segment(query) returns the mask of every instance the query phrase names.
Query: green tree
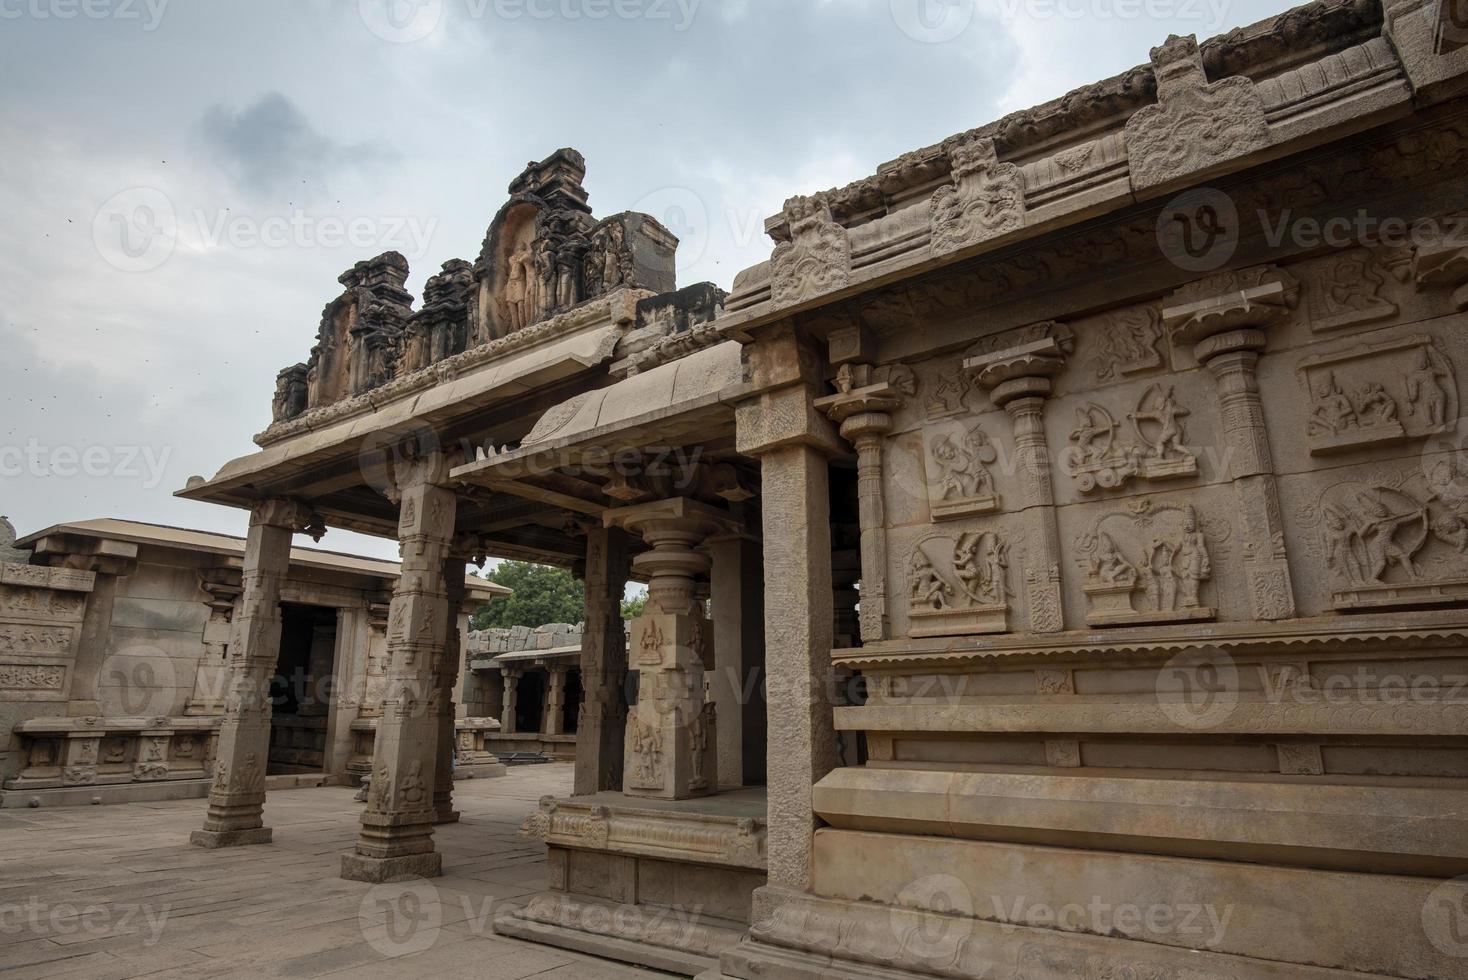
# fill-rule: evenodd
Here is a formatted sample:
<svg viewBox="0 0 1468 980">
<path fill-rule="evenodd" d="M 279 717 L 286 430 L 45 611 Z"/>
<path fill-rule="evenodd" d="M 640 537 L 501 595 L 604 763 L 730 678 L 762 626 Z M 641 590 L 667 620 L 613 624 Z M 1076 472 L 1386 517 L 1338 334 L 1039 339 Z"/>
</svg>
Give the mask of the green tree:
<svg viewBox="0 0 1468 980">
<path fill-rule="evenodd" d="M 584 615 L 584 585 L 564 569 L 517 561 L 504 561 L 485 575 L 485 579 L 513 590 L 511 595 L 496 597 L 476 612 L 471 621 L 471 627 L 476 630 L 522 626 L 533 628 L 552 623 L 580 623 Z"/>
<path fill-rule="evenodd" d="M 631 620 L 643 614 L 648 599 L 645 591 L 629 599 L 624 598 L 621 604 L 622 619 Z"/>
</svg>

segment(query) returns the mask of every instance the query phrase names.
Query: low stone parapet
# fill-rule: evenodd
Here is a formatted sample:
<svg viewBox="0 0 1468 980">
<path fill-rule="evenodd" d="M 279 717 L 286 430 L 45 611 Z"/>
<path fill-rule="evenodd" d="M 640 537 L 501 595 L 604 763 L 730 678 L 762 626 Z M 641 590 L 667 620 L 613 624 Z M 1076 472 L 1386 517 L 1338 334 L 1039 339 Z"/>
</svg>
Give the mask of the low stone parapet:
<svg viewBox="0 0 1468 980">
<path fill-rule="evenodd" d="M 455 778 L 490 778 L 504 775 L 508 770 L 489 747 L 491 741 L 500 730 L 499 720 L 492 718 L 462 718 L 455 721 L 456 752 Z M 355 720 L 351 726 L 353 744 L 352 755 L 346 767 L 349 781 L 356 785 L 364 784 L 372 775 L 372 762 L 379 719 L 368 718 Z"/>
<path fill-rule="evenodd" d="M 123 786 L 196 783 L 206 793 L 221 719 L 206 717 L 103 718 L 99 717 L 30 719 L 15 727 L 26 753 L 25 769 L 5 782 L 2 806 L 29 805 L 29 798 L 17 804 L 11 797 L 34 796 L 42 802 L 86 802 L 87 790 Z M 103 802 L 152 798 L 181 798 L 197 794 L 174 789 L 160 789 L 156 796 L 110 793 L 99 794 Z"/>
</svg>

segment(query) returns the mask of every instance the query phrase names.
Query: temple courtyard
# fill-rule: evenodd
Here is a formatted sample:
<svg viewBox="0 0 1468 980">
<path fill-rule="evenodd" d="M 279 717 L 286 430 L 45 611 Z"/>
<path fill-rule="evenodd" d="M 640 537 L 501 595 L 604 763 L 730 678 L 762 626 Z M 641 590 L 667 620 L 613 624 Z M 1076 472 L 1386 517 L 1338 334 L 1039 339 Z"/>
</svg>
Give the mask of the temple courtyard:
<svg viewBox="0 0 1468 980">
<path fill-rule="evenodd" d="M 444 857 L 444 875 L 432 882 L 374 886 L 339 878 L 340 855 L 355 841 L 361 808 L 350 788 L 330 787 L 271 792 L 265 811 L 276 833 L 269 845 L 210 852 L 187 845 L 189 832 L 198 821 L 203 801 L 189 800 L 83 807 L 6 810 L 0 815 L 0 974 L 11 980 L 38 978 L 128 978 L 473 976 L 487 980 L 591 980 L 662 975 L 494 934 L 492 923 L 498 905 L 546 889 L 547 866 L 545 845 L 519 839 L 519 826 L 543 795 L 570 793 L 572 765 L 516 767 L 504 778 L 461 781 L 454 786 L 460 822 L 438 827 L 434 838 Z"/>
</svg>

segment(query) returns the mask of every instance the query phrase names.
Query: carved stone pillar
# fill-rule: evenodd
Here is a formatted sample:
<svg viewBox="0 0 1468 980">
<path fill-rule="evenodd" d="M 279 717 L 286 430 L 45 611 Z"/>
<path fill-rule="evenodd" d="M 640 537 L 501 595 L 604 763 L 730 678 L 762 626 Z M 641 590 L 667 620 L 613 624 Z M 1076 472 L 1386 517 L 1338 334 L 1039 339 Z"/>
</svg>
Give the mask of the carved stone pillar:
<svg viewBox="0 0 1468 980">
<path fill-rule="evenodd" d="M 552 665 L 547 667 L 548 677 L 542 715 L 542 734 L 554 736 L 563 734 L 564 725 L 565 691 L 568 668 Z"/>
<path fill-rule="evenodd" d="M 711 544 L 711 615 L 714 635 L 718 640 L 708 686 L 717 711 L 719 785 L 722 790 L 761 782 L 764 769 L 764 712 L 758 687 L 763 660 L 763 584 L 759 543 L 746 535 L 716 538 Z"/>
<path fill-rule="evenodd" d="M 518 685 L 523 673 L 520 668 L 500 667 L 503 680 L 503 690 L 501 728 L 502 735 L 516 734 L 518 730 L 516 719 L 518 707 Z"/>
<path fill-rule="evenodd" d="M 1058 522 L 1055 506 L 1050 453 L 1044 427 L 1044 406 L 1052 390 L 1052 378 L 1065 368 L 1065 352 L 1054 338 L 1046 338 L 1006 350 L 967 359 L 964 366 L 989 393 L 993 402 L 1007 412 L 1013 423 L 1016 464 L 1023 483 L 1025 519 L 1029 524 L 1030 555 L 1026 563 L 1025 583 L 1031 630 L 1038 633 L 1056 633 L 1064 630 L 1059 563 L 1060 554 Z"/>
<path fill-rule="evenodd" d="M 438 817 L 434 802 L 441 734 L 439 715 L 444 695 L 453 686 L 444 684 L 444 655 L 450 610 L 457 612 L 463 593 L 453 600 L 446 571 L 451 554 L 456 512 L 456 495 L 442 484 L 449 470 L 444 458 L 434 455 L 400 464 L 395 475 L 400 507 L 399 533 L 402 562 L 389 620 L 388 639 L 391 663 L 387 695 L 375 745 L 371 788 L 355 851 L 342 856 L 342 878 L 379 883 L 411 876 L 434 877 L 441 873 L 441 856 L 433 849 L 432 828 Z"/>
<path fill-rule="evenodd" d="M 627 650 L 620 603 L 626 588 L 629 566 L 625 532 L 617 528 L 587 527 L 587 552 L 585 572 L 585 609 L 581 667 L 583 697 L 578 721 L 575 795 L 621 790 L 625 750 Z"/>
<path fill-rule="evenodd" d="M 120 579 L 130 573 L 136 564 L 137 545 L 120 542 L 100 541 L 96 545 L 107 550 L 106 554 L 67 556 L 65 567 L 96 573 L 95 585 L 87 601 L 75 665 L 72 669 L 67 714 L 72 717 L 94 717 L 104 714 L 98 699 L 99 676 L 108 650 L 115 602 Z"/>
<path fill-rule="evenodd" d="M 839 764 L 830 695 L 833 604 L 828 458 L 845 451 L 828 419 L 812 406 L 820 367 L 791 332 L 782 335 L 765 337 L 746 349 L 754 383 L 773 386 L 736 409 L 738 452 L 760 459 L 765 579 L 765 615 L 767 694 L 768 871 L 770 884 L 803 890 L 810 885 L 813 836 L 817 823 L 812 804 L 812 787 Z"/>
<path fill-rule="evenodd" d="M 215 716 L 224 714 L 230 673 L 229 649 L 238 600 L 242 592 L 241 572 L 237 569 L 221 567 L 201 570 L 198 574 L 199 588 L 209 596 L 210 617 L 204 628 L 203 639 L 204 654 L 197 666 L 193 692 L 186 703 L 184 713 L 188 716 Z"/>
<path fill-rule="evenodd" d="M 608 511 L 604 521 L 643 537 L 651 549 L 635 558 L 632 566 L 650 577 L 646 612 L 632 622 L 632 667 L 639 671 L 638 704 L 628 712 L 623 795 L 684 800 L 718 792 L 716 711 L 705 696 L 705 658 L 712 660 L 713 630 L 696 595 L 696 579 L 709 571 L 710 556 L 698 550 L 712 534 L 738 531 L 740 525 L 722 510 L 685 498 L 676 498 Z"/>
<path fill-rule="evenodd" d="M 460 814 L 453 809 L 453 758 L 456 735 L 455 724 L 457 714 L 454 695 L 464 658 L 464 638 L 460 631 L 460 622 L 467 591 L 465 579 L 466 558 L 461 554 L 455 554 L 445 560 L 443 573 L 447 598 L 444 639 L 437 682 L 438 691 L 429 708 L 436 714 L 438 737 L 434 789 L 435 825 L 459 821 Z"/>
<path fill-rule="evenodd" d="M 900 394 L 887 381 L 872 383 L 870 365 L 844 365 L 838 380 L 839 394 L 815 401 L 815 406 L 840 426 L 841 435 L 855 446 L 858 456 L 859 519 L 861 530 L 861 558 L 860 635 L 864 642 L 878 641 L 890 637 L 887 573 L 888 567 L 885 506 L 883 495 L 883 449 L 886 436 L 892 429 L 891 412 L 901 406 Z"/>
<path fill-rule="evenodd" d="M 273 832 L 262 824 L 271 712 L 268 684 L 277 667 L 281 635 L 280 592 L 289 569 L 292 534 L 315 523 L 297 503 L 270 499 L 252 508 L 242 576 L 243 591 L 230 650 L 231 670 L 225 715 L 216 750 L 216 761 L 204 826 L 190 836 L 191 843 L 208 849 L 270 842 Z"/>
<path fill-rule="evenodd" d="M 1267 328 L 1288 318 L 1297 293 L 1296 283 L 1272 267 L 1256 267 L 1209 277 L 1180 290 L 1162 314 L 1176 344 L 1192 344 L 1195 357 L 1215 379 L 1228 453 L 1230 475 L 1236 491 L 1250 613 L 1257 620 L 1282 620 L 1295 616 L 1294 592 L 1287 560 L 1284 526 L 1257 373 L 1258 359 L 1267 346 Z"/>
</svg>

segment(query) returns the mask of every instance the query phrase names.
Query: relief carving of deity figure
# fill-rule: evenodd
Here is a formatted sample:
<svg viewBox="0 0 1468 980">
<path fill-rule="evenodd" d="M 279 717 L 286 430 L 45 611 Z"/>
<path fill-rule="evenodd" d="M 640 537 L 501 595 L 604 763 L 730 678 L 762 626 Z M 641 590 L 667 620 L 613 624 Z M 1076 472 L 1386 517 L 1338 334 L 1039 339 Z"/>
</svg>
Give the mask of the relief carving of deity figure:
<svg viewBox="0 0 1468 980">
<path fill-rule="evenodd" d="M 1382 384 L 1375 382 L 1368 382 L 1362 388 L 1359 403 L 1359 418 L 1363 427 L 1372 428 L 1389 425 L 1399 421 L 1398 404 L 1386 391 Z"/>
<path fill-rule="evenodd" d="M 914 554 L 912 562 L 910 594 L 913 605 L 939 610 L 946 608 L 950 604 L 952 589 L 939 577 L 930 560 L 920 550 Z"/>
<path fill-rule="evenodd" d="M 1191 455 L 1182 443 L 1186 437 L 1182 420 L 1192 413 L 1177 403 L 1174 388 L 1170 386 L 1165 389 L 1155 385 L 1143 398 L 1137 409 L 1130 417 L 1140 437 L 1148 446 L 1152 456 L 1159 459 Z M 1150 437 L 1142 431 L 1142 423 L 1156 423 L 1157 431 Z"/>
<path fill-rule="evenodd" d="M 1436 352 L 1427 346 L 1418 351 L 1414 367 L 1406 376 L 1407 416 L 1424 418 L 1432 427 L 1443 427 L 1446 423 L 1447 392 L 1444 385 L 1450 381 L 1452 374 Z"/>
<path fill-rule="evenodd" d="M 522 243 L 510 258 L 506 291 L 506 304 L 510 318 L 509 331 L 514 332 L 522 329 L 530 323 L 532 315 L 531 300 L 535 279 L 532 256 L 529 243 Z"/>
<path fill-rule="evenodd" d="M 939 470 L 939 487 L 941 499 L 963 499 L 993 495 L 993 479 L 984 464 L 997 458 L 996 452 L 984 433 L 975 427 L 964 438 L 965 445 L 960 446 L 949 436 L 944 436 L 933 446 L 933 456 Z"/>
<path fill-rule="evenodd" d="M 975 603 L 983 605 L 1004 605 L 1008 600 L 1009 547 L 992 533 L 980 534 L 969 533 L 961 536 L 955 546 L 954 565 L 963 589 Z"/>
<path fill-rule="evenodd" d="M 1345 431 L 1359 427 L 1359 417 L 1356 409 L 1337 381 L 1335 373 L 1325 373 L 1317 382 L 1314 391 L 1314 405 L 1308 425 L 1310 435 L 1338 435 Z"/>
<path fill-rule="evenodd" d="M 1099 532 L 1097 540 L 1097 549 L 1090 561 L 1090 572 L 1092 579 L 1110 585 L 1135 584 L 1138 577 L 1138 570 L 1127 561 L 1118 548 L 1113 538 L 1107 532 Z"/>
</svg>

